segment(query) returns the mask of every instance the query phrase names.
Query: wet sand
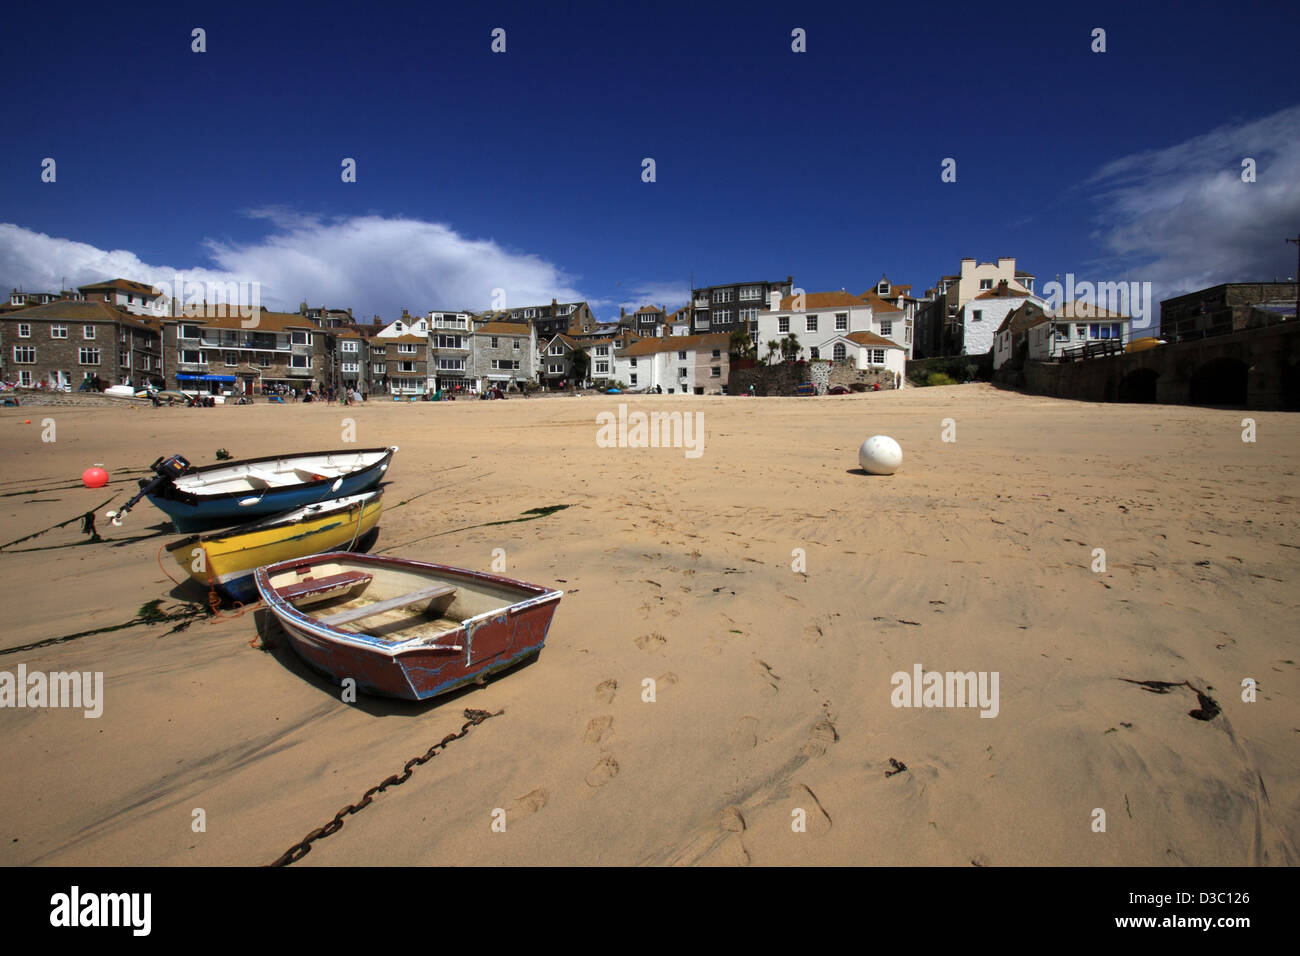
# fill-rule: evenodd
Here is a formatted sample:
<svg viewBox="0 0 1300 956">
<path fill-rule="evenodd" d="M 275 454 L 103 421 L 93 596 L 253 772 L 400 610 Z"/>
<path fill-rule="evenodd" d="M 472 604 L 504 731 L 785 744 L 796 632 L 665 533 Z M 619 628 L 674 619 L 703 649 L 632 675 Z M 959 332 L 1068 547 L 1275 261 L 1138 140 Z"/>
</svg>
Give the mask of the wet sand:
<svg viewBox="0 0 1300 956">
<path fill-rule="evenodd" d="M 484 570 L 504 548 L 509 576 L 566 590 L 539 660 L 448 699 L 417 705 L 362 696 L 355 705 L 301 664 L 262 612 L 186 617 L 205 595 L 166 578 L 155 556 L 174 537 L 159 511 L 143 501 L 120 530 L 99 519 L 103 542 L 89 545 L 76 524 L 0 550 L 1 671 L 103 671 L 103 715 L 94 720 L 73 709 L 0 709 L 0 862 L 8 864 L 265 864 L 464 723 L 464 708 L 501 711 L 356 814 L 297 864 L 651 864 L 1232 865 L 1300 863 L 1300 649 L 1296 648 L 1300 416 L 1254 412 L 1258 441 L 1242 443 L 1242 411 L 1061 402 L 972 385 L 816 399 L 614 397 L 493 402 L 185 408 L 0 408 L 0 541 L 9 542 L 113 499 L 119 505 L 154 458 L 177 452 L 206 465 L 222 447 L 238 458 L 343 446 L 344 419 L 354 419 L 359 447 L 398 444 L 376 550 Z M 703 411 L 704 454 L 692 459 L 681 449 L 598 448 L 596 415 L 629 409 Z M 914 669 L 999 674 L 997 717 L 969 707 L 893 707 L 891 676 Z M 897 438 L 906 456 L 898 475 L 874 479 L 857 472 L 857 445 L 877 432 Z M 129 623 L 156 599 L 165 619 L 15 651 L 51 639 Z M 77 476 L 100 461 L 115 477 L 109 489 L 84 490 Z M 530 520 L 495 525 L 556 504 L 567 508 Z M 1201 721 L 1198 689 L 1222 710 Z M 1257 701 L 1242 701 L 1243 679 L 1258 681 Z M 54 418 L 57 441 L 42 442 L 42 419 Z M 1177 684 L 1158 694 L 1128 680 Z M 948 417 L 957 441 L 941 440 Z"/>
</svg>

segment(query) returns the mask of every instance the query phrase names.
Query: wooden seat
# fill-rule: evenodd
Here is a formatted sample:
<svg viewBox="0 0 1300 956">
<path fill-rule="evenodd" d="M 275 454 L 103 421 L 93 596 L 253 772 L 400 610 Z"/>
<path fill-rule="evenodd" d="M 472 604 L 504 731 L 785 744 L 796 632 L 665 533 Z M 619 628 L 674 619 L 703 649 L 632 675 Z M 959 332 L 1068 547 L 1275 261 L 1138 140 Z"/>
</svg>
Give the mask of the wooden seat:
<svg viewBox="0 0 1300 956">
<path fill-rule="evenodd" d="M 294 477 L 264 470 L 260 468 L 249 466 L 246 471 L 248 478 L 260 481 L 271 487 L 278 487 L 296 483 Z"/>
<path fill-rule="evenodd" d="M 435 585 L 360 607 L 348 609 L 327 617 L 319 618 L 320 623 L 329 626 L 335 626 L 356 621 L 392 610 L 435 599 L 456 592 L 457 588 L 450 586 Z"/>
<path fill-rule="evenodd" d="M 369 583 L 374 578 L 371 574 L 354 570 L 317 578 L 308 577 L 294 584 L 277 589 L 278 594 L 284 599 L 291 602 L 306 597 L 346 590 L 356 586 Z"/>
</svg>

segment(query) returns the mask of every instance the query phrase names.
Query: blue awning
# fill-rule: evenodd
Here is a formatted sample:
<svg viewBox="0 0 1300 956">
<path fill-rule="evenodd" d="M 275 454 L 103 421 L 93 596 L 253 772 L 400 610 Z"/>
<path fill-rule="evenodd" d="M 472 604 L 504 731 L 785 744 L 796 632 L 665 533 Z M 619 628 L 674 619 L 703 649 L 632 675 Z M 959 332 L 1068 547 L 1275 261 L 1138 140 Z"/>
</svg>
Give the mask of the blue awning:
<svg viewBox="0 0 1300 956">
<path fill-rule="evenodd" d="M 236 376 L 206 374 L 202 375 L 186 374 L 177 374 L 178 381 L 193 380 L 226 383 L 232 383 L 236 381 Z"/>
</svg>

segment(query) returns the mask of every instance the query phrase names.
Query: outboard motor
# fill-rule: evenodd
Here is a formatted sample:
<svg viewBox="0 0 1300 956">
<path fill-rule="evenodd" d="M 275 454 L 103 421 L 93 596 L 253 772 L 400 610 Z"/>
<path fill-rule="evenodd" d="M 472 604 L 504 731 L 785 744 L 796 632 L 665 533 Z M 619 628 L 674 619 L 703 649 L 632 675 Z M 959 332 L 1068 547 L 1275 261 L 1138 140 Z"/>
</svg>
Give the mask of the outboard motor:
<svg viewBox="0 0 1300 956">
<path fill-rule="evenodd" d="M 174 455 L 169 457 L 159 457 L 150 467 L 157 475 L 151 479 L 140 479 L 139 484 L 141 490 L 126 503 L 119 512 L 108 511 L 105 515 L 115 527 L 121 526 L 126 515 L 140 499 L 171 482 L 194 469 L 191 463 L 181 455 Z"/>
</svg>

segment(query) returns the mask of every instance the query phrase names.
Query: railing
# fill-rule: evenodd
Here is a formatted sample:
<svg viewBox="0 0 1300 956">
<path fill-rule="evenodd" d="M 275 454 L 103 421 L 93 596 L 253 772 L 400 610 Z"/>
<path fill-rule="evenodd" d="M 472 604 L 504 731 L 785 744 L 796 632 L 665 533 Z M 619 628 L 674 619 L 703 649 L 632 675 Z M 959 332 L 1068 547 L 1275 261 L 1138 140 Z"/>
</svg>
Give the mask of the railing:
<svg viewBox="0 0 1300 956">
<path fill-rule="evenodd" d="M 1123 353 L 1124 347 L 1121 339 L 1116 338 L 1094 341 L 1081 345 L 1063 349 L 1061 353 L 1061 360 L 1069 362 L 1103 356 L 1119 354 Z"/>
</svg>

